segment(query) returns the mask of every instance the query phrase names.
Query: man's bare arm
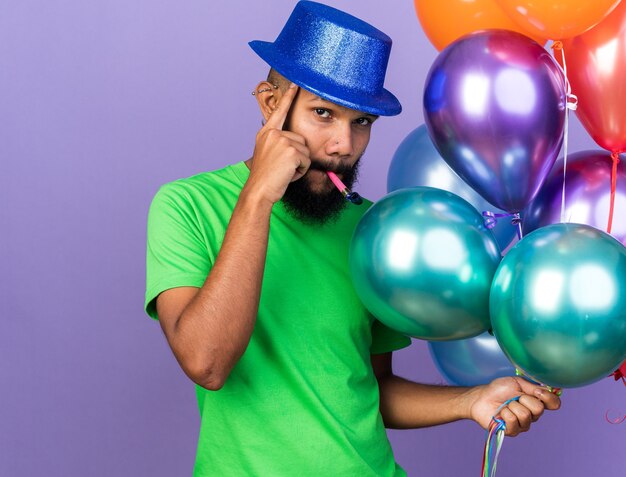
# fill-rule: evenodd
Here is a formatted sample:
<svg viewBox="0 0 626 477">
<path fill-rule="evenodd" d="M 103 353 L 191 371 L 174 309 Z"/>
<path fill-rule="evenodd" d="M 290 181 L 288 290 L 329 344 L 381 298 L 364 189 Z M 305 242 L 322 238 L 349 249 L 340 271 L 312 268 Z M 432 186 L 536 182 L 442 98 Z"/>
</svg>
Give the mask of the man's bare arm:
<svg viewBox="0 0 626 477">
<path fill-rule="evenodd" d="M 220 250 L 213 267 L 201 288 L 184 287 L 167 290 L 159 295 L 156 303 L 158 316 L 169 344 L 183 370 L 193 381 L 210 390 L 220 389 L 234 366 L 243 354 L 248 344 L 256 322 L 268 242 L 270 217 L 273 204 L 281 198 L 289 183 L 300 178 L 310 166 L 309 152 L 302 137 L 282 129 L 290 105 L 297 91 L 296 87 L 288 89 L 278 102 L 278 106 L 258 135 L 249 178 L 241 193 L 231 218 Z"/>
<path fill-rule="evenodd" d="M 540 386 L 532 384 L 521 378 L 500 378 L 487 385 L 472 387 L 456 387 L 429 385 L 413 382 L 392 374 L 392 352 L 378 355 L 372 355 L 372 365 L 379 383 L 380 395 L 380 410 L 386 427 L 402 429 L 426 427 L 447 423 L 462 419 L 472 419 L 485 429 L 498 407 L 510 398 L 521 396 L 518 402 L 512 402 L 502 410 L 501 415 L 506 424 L 506 434 L 512 436 L 528 430 L 532 422 L 538 420 L 545 409 L 552 410 L 560 408 L 560 401 L 558 397 Z"/>
<path fill-rule="evenodd" d="M 267 247 L 271 205 L 242 194 L 229 224 L 222 246 L 212 270 L 201 288 L 184 287 L 167 290 L 160 294 L 156 304 L 160 323 L 170 346 L 183 370 L 195 382 L 208 389 L 215 390 L 221 388 L 227 375 L 246 349 L 256 320 Z"/>
</svg>

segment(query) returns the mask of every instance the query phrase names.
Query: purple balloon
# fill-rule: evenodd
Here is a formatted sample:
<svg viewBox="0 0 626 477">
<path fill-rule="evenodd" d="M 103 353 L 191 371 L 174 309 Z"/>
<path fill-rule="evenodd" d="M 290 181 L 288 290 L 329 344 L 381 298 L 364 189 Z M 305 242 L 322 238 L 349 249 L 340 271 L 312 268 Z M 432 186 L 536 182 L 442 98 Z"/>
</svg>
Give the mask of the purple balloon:
<svg viewBox="0 0 626 477">
<path fill-rule="evenodd" d="M 425 117 L 431 138 L 442 156 L 451 168 L 491 204 L 509 212 L 519 212 L 534 198 L 554 164 L 562 143 L 566 98 L 563 74 L 554 60 L 544 48 L 524 35 L 507 30 L 485 30 L 465 36 L 451 44 L 439 54 L 428 74 L 424 96 Z"/>
<path fill-rule="evenodd" d="M 612 159 L 610 153 L 602 151 L 582 151 L 568 157 L 566 168 L 565 191 L 565 221 L 589 225 L 604 231 L 607 230 L 610 202 Z M 563 183 L 563 160 L 560 159 L 551 172 L 546 182 L 535 199 L 531 203 L 523 215 L 523 231 L 528 233 L 540 227 L 561 222 L 561 206 Z M 626 246 L 626 168 L 622 165 L 626 157 L 622 157 L 617 169 L 616 190 L 611 234 Z"/>
</svg>

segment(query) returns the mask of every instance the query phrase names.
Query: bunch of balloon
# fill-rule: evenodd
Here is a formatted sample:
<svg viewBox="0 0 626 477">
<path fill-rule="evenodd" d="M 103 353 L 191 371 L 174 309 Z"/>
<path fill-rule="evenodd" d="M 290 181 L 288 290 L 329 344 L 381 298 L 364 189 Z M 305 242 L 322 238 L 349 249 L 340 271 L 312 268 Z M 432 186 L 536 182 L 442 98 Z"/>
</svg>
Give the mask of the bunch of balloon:
<svg viewBox="0 0 626 477">
<path fill-rule="evenodd" d="M 413 337 L 432 340 L 450 340 L 468 338 L 481 334 L 490 327 L 488 309 L 491 283 L 500 259 L 500 251 L 492 233 L 484 227 L 482 216 L 472 205 L 450 192 L 428 187 L 415 187 L 395 191 L 374 204 L 364 215 L 355 229 L 350 246 L 349 261 L 352 279 L 358 296 L 371 313 L 387 326 Z"/>
<path fill-rule="evenodd" d="M 399 146 L 394 154 L 388 171 L 387 182 L 387 192 L 392 192 L 399 189 L 418 186 L 433 187 L 451 192 L 466 200 L 481 213 L 488 211 L 502 215 L 505 211 L 492 206 L 457 175 L 440 155 L 430 139 L 426 126 L 422 125 L 409 133 Z M 500 221 L 491 229 L 501 250 L 505 250 L 509 246 L 516 236 L 516 228 L 505 221 Z"/>
<path fill-rule="evenodd" d="M 626 247 L 609 235 L 588 225 L 559 223 L 540 228 L 526 236 L 508 252 L 502 261 L 495 275 L 490 296 L 490 315 L 494 333 L 502 349 L 511 361 L 528 376 L 538 381 L 557 388 L 577 387 L 587 385 L 606 377 L 619 367 L 626 357 Z"/>
<path fill-rule="evenodd" d="M 538 44 L 522 34 L 504 30 L 486 30 L 465 36 L 451 44 L 439 54 L 428 74 L 424 95 L 424 114 L 429 133 L 439 153 L 456 173 L 488 202 L 519 219 L 519 214 L 536 195 L 554 164 L 563 141 L 564 124 L 567 99 L 563 73 L 552 57 Z"/>
<path fill-rule="evenodd" d="M 626 151 L 626 89 L 624 79 L 626 72 L 626 2 L 589 2 L 589 6 L 605 4 L 615 8 L 599 23 L 589 30 L 575 37 L 563 40 L 563 56 L 556 59 L 567 65 L 570 83 L 578 98 L 578 107 L 576 113 L 582 124 L 598 145 L 611 152 L 613 163 L 611 178 L 611 199 L 608 205 L 608 218 L 603 228 L 610 233 L 613 225 L 615 198 L 618 176 L 619 153 Z"/>
</svg>

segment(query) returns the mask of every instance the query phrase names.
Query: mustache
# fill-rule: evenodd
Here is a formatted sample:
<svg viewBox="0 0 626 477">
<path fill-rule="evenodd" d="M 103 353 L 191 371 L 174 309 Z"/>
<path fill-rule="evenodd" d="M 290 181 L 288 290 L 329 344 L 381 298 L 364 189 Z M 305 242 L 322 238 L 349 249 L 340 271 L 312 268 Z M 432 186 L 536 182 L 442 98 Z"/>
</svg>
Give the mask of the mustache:
<svg viewBox="0 0 626 477">
<path fill-rule="evenodd" d="M 336 174 L 345 174 L 349 173 L 354 170 L 360 159 L 355 162 L 355 164 L 351 165 L 339 163 L 328 162 L 321 160 L 315 159 L 311 159 L 309 170 L 317 170 L 325 172 L 328 171 L 334 172 Z"/>
</svg>

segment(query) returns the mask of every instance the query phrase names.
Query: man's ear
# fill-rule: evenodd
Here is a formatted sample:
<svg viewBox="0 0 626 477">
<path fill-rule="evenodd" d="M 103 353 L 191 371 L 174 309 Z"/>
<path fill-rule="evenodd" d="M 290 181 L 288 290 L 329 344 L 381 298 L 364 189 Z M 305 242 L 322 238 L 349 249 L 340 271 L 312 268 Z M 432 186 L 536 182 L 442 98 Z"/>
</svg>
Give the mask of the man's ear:
<svg viewBox="0 0 626 477">
<path fill-rule="evenodd" d="M 272 113 L 276 108 L 282 92 L 268 81 L 261 81 L 254 90 L 254 94 L 265 122 L 267 121 Z"/>
</svg>

